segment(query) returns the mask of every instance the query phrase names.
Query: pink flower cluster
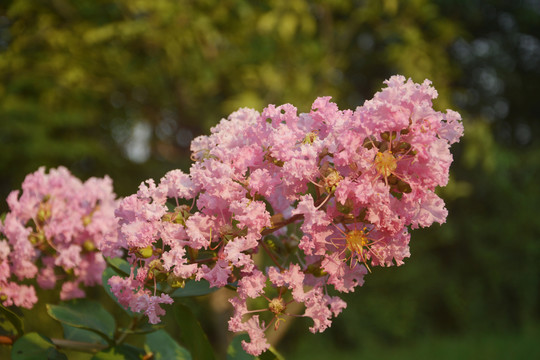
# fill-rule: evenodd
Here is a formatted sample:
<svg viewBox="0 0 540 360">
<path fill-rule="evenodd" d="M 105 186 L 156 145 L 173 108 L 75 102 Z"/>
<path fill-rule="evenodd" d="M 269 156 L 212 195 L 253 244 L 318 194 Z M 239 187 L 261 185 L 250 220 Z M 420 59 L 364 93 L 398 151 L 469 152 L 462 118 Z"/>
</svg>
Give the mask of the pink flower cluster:
<svg viewBox="0 0 540 360">
<path fill-rule="evenodd" d="M 101 276 L 106 265 L 99 249 L 106 236 L 113 237 L 108 241 L 115 242 L 117 224 L 114 215 L 114 210 L 117 205 L 110 178 L 91 178 L 84 183 L 70 174 L 66 168 L 51 169 L 48 175 L 43 168 L 27 176 L 22 185 L 22 193 L 19 198 L 19 191 L 12 191 L 7 199 L 10 210 L 0 227 L 0 301 L 6 306 L 14 305 L 30 308 L 38 301 L 33 284 L 21 284 L 26 279 L 36 278 L 39 286 L 44 289 L 53 289 L 58 281 L 62 283 L 60 295 L 61 300 L 84 297 L 85 293 L 80 285 L 89 286 L 101 284 Z"/>
<path fill-rule="evenodd" d="M 140 185 L 139 192 L 124 199 L 116 211 L 119 222 L 118 243 L 111 245 L 111 251 L 126 250 L 134 269 L 129 278 L 112 277 L 109 284 L 121 303 L 135 311 L 144 311 L 154 324 L 164 312 L 158 304 L 172 302 L 171 297 L 160 290 L 181 287 L 188 281 L 207 280 L 212 287 L 235 286 L 238 294 L 230 300 L 235 312 L 228 324 L 231 331 L 249 333 L 250 342 L 243 342 L 244 350 L 256 356 L 269 347 L 264 332 L 272 323 L 276 329 L 285 316 L 303 316 L 313 319 L 312 332 L 323 332 L 346 306 L 344 301 L 328 293 L 329 286 L 340 292 L 349 292 L 362 285 L 365 274 L 374 266 L 400 265 L 409 254 L 409 229 L 445 222 L 447 211 L 442 200 L 434 193 L 435 187 L 446 185 L 452 157 L 449 148 L 462 137 L 463 129 L 459 113 L 449 110 L 444 114 L 433 109 L 432 101 L 438 94 L 427 79 L 423 84 L 416 84 L 399 75 L 386 81 L 387 87 L 355 110 L 341 110 L 327 97 L 317 98 L 309 113 L 298 114 L 293 105 L 269 106 L 260 113 L 250 109 L 240 109 L 212 129 L 212 135 L 198 137 L 192 142 L 193 164 L 189 174 L 173 169 L 156 184 L 151 179 Z M 286 308 L 293 302 L 305 304 L 303 315 L 290 314 Z"/>
</svg>

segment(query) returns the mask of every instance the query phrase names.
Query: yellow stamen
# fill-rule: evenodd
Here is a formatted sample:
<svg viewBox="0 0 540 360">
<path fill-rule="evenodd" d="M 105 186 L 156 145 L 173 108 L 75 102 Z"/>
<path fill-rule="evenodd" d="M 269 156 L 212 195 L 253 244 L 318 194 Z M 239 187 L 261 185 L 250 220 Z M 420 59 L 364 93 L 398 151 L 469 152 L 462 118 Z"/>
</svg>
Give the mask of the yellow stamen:
<svg viewBox="0 0 540 360">
<path fill-rule="evenodd" d="M 366 228 L 362 230 L 353 230 L 349 232 L 346 236 L 347 248 L 349 250 L 353 253 L 357 253 L 363 257 L 364 247 L 367 247 L 369 245 L 369 241 L 367 237 L 365 232 Z"/>
<path fill-rule="evenodd" d="M 390 150 L 388 150 L 382 153 L 378 151 L 374 161 L 375 167 L 378 173 L 379 173 L 386 178 L 392 174 L 396 170 L 397 166 L 397 161 Z"/>
<path fill-rule="evenodd" d="M 282 299 L 280 298 L 273 298 L 269 303 L 269 310 L 275 314 L 277 315 L 282 314 L 286 307 Z"/>
</svg>

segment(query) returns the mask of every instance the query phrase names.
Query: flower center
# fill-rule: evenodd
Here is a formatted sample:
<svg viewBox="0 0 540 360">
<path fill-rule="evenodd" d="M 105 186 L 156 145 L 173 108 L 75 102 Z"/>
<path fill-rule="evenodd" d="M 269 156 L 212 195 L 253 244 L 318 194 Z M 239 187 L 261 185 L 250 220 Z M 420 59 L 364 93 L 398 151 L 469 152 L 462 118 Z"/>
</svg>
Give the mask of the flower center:
<svg viewBox="0 0 540 360">
<path fill-rule="evenodd" d="M 397 161 L 390 150 L 385 151 L 377 153 L 374 162 L 377 172 L 386 178 L 394 172 L 397 167 Z"/>
<path fill-rule="evenodd" d="M 365 246 L 366 248 L 369 244 L 369 240 L 366 236 L 365 227 L 364 230 L 352 230 L 346 235 L 347 249 L 354 253 L 362 255 Z"/>
<path fill-rule="evenodd" d="M 282 299 L 280 298 L 273 298 L 269 303 L 269 310 L 273 313 L 277 315 L 281 314 L 285 309 L 285 305 Z"/>
</svg>

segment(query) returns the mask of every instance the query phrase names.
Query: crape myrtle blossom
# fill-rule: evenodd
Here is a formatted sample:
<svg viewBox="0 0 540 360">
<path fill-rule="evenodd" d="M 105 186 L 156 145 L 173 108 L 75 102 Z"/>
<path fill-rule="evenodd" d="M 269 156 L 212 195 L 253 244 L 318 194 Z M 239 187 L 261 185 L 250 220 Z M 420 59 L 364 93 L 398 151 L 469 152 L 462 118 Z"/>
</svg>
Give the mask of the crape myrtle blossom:
<svg viewBox="0 0 540 360">
<path fill-rule="evenodd" d="M 114 210 L 117 205 L 110 178 L 90 178 L 84 183 L 75 177 L 65 168 L 51 169 L 48 175 L 43 167 L 26 177 L 22 185 L 22 192 L 14 191 L 9 194 L 7 201 L 10 209 L 0 227 L 0 299 L 3 305 L 13 305 L 31 308 L 38 301 L 33 284 L 19 284 L 26 279 L 36 279 L 39 286 L 44 289 L 51 289 L 61 283 L 60 299 L 65 300 L 84 297 L 85 293 L 82 287 L 101 284 L 101 275 L 106 265 L 100 250 L 106 236 L 114 243 L 117 225 L 114 216 Z"/>
<path fill-rule="evenodd" d="M 246 108 L 236 111 L 213 128 L 210 135 L 197 137 L 191 144 L 193 164 L 188 174 L 176 169 L 166 174 L 157 184 L 152 179 L 142 183 L 137 193 L 123 199 L 116 212 L 119 223 L 117 242 L 106 242 L 109 253 L 125 251 L 134 269 L 129 278 L 112 277 L 109 283 L 122 304 L 137 312 L 145 312 L 154 324 L 165 311 L 157 305 L 172 302 L 169 292 L 189 281 L 207 280 L 213 287 L 235 287 L 238 295 L 230 300 L 235 312 L 228 325 L 231 331 L 249 333 L 250 341 L 241 343 L 248 354 L 259 355 L 270 346 L 263 335 L 270 326 L 276 328 L 289 316 L 310 317 L 313 321 L 311 332 L 323 332 L 346 306 L 342 299 L 328 293 L 329 288 L 348 293 L 363 284 L 365 275 L 376 266 L 401 265 L 409 255 L 410 229 L 444 223 L 447 215 L 443 200 L 434 193 L 436 187 L 446 185 L 451 161 L 450 145 L 458 141 L 464 132 L 459 114 L 449 109 L 445 114 L 434 110 L 431 102 L 438 94 L 428 80 L 419 85 L 398 75 L 385 82 L 387 86 L 355 110 L 340 110 L 327 96 L 316 99 L 309 113 L 298 114 L 296 108 L 289 104 L 278 106 L 270 105 L 260 113 Z M 291 314 L 286 307 L 293 302 L 306 305 L 303 314 Z"/>
</svg>

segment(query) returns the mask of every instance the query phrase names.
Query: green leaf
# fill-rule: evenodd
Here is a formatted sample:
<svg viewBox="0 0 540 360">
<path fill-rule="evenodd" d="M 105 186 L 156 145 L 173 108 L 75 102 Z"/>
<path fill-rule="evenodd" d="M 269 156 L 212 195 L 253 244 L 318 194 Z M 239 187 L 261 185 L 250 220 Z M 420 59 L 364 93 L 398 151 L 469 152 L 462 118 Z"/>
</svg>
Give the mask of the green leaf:
<svg viewBox="0 0 540 360">
<path fill-rule="evenodd" d="M 160 330 L 153 333 L 146 335 L 146 342 L 148 349 L 152 352 L 154 360 L 190 360 L 192 359 L 191 355 L 188 350 L 178 344 L 165 330 Z"/>
<path fill-rule="evenodd" d="M 97 302 L 84 299 L 76 299 L 57 305 L 47 304 L 47 310 L 49 315 L 53 318 L 67 325 L 91 331 L 99 335 L 111 344 L 116 326 L 114 318 Z"/>
<path fill-rule="evenodd" d="M 70 326 L 62 322 L 63 331 L 65 339 L 70 340 L 84 342 L 101 344 L 106 345 L 107 343 L 101 336 L 94 332 L 80 328 Z"/>
<path fill-rule="evenodd" d="M 141 349 L 128 344 L 121 344 L 123 345 L 116 346 L 100 352 L 94 355 L 90 360 L 140 360 L 145 354 L 144 350 Z"/>
<path fill-rule="evenodd" d="M 18 335 L 23 335 L 24 333 L 24 324 L 21 318 L 16 314 L 7 308 L 0 304 L 0 314 L 4 316 L 14 327 L 17 332 Z"/>
<path fill-rule="evenodd" d="M 58 351 L 50 339 L 44 336 L 34 332 L 25 335 L 17 340 L 13 346 L 11 356 L 13 360 L 35 360 L 39 359 L 58 360 L 67 360 L 66 355 Z"/>
<path fill-rule="evenodd" d="M 227 360 L 254 360 L 255 358 L 253 355 L 247 354 L 241 345 L 241 340 L 249 341 L 249 337 L 246 333 L 241 335 L 235 336 L 229 345 L 227 349 Z"/>
<path fill-rule="evenodd" d="M 174 291 L 170 296 L 174 298 L 177 297 L 185 297 L 200 296 L 208 294 L 218 290 L 218 287 L 211 288 L 209 282 L 205 280 L 199 281 L 188 281 L 184 288 L 179 288 Z"/>
<path fill-rule="evenodd" d="M 180 328 L 180 338 L 185 346 L 186 346 L 195 360 L 214 360 L 215 358 L 212 348 L 205 333 L 201 327 L 198 321 L 190 309 L 181 303 L 174 304 L 174 314 L 176 321 Z"/>
<path fill-rule="evenodd" d="M 119 329 L 119 332 L 124 333 L 130 335 L 139 335 L 151 333 L 160 330 L 164 328 L 164 325 L 154 325 L 146 323 L 139 327 L 138 327 L 134 329 Z"/>
<path fill-rule="evenodd" d="M 112 293 L 110 285 L 108 283 L 109 279 L 114 276 L 119 276 L 118 272 L 111 268 L 112 267 L 107 267 L 103 273 L 102 276 L 102 283 L 104 288 L 107 293 L 118 305 L 120 307 L 131 317 L 134 317 L 135 314 L 131 311 L 119 303 L 117 297 Z"/>
<path fill-rule="evenodd" d="M 131 265 L 125 260 L 121 258 L 113 258 L 105 257 L 105 259 L 108 265 L 117 272 L 117 275 L 120 275 L 124 277 L 129 276 L 131 272 Z"/>
</svg>

